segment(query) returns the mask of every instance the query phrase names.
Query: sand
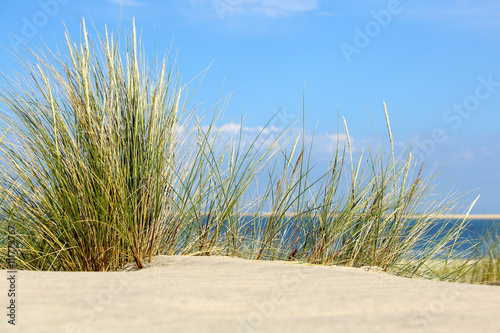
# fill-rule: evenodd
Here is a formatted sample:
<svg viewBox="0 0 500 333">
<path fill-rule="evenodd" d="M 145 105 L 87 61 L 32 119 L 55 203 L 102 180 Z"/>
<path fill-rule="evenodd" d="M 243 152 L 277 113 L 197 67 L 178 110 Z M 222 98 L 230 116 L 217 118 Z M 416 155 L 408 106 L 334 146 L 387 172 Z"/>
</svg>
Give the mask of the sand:
<svg viewBox="0 0 500 333">
<path fill-rule="evenodd" d="M 351 268 L 317 266 L 283 262 L 250 261 L 236 258 L 218 257 L 158 256 L 150 266 L 142 270 L 110 273 L 78 272 L 40 272 L 18 271 L 15 278 L 16 300 L 16 326 L 8 324 L 7 307 L 10 299 L 7 294 L 10 274 L 5 270 L 0 273 L 0 299 L 2 311 L 0 332 L 274 332 L 500 332 L 500 286 L 468 285 L 397 277 L 384 273 Z"/>
</svg>

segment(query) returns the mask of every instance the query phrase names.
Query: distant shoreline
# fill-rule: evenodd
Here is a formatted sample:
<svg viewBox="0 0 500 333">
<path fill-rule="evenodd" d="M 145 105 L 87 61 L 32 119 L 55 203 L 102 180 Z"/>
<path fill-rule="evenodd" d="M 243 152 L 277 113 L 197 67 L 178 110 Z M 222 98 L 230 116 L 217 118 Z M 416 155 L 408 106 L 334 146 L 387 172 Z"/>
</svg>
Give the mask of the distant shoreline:
<svg viewBox="0 0 500 333">
<path fill-rule="evenodd" d="M 500 220 L 500 214 L 469 214 L 467 217 L 469 219 L 474 219 L 493 220 Z M 446 219 L 462 219 L 466 217 L 466 216 L 467 215 L 453 214 L 441 214 L 443 215 L 438 215 L 439 218 Z"/>
<path fill-rule="evenodd" d="M 482 220 L 496 220 L 500 221 L 500 214 L 470 214 L 467 216 L 463 214 L 442 214 L 433 217 L 439 219 L 463 219 L 467 217 L 467 219 Z M 271 213 L 260 213 L 256 215 L 259 217 L 267 217 L 271 215 Z M 239 215 L 252 217 L 256 214 L 250 213 L 243 213 Z M 416 214 L 414 215 L 408 215 L 408 218 L 419 218 L 423 216 Z M 292 213 L 285 213 L 284 216 L 287 217 L 292 217 L 295 215 Z M 428 217 L 432 217 L 429 214 Z"/>
</svg>

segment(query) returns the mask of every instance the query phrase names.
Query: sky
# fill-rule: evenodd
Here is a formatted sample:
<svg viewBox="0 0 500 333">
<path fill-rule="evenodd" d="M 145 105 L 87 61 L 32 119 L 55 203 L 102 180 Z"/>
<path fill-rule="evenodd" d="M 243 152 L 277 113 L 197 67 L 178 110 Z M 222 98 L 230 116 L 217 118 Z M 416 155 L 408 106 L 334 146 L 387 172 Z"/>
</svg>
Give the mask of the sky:
<svg viewBox="0 0 500 333">
<path fill-rule="evenodd" d="M 222 123 L 238 122 L 243 115 L 245 129 L 250 131 L 266 124 L 273 114 L 279 114 L 270 125 L 278 127 L 287 123 L 302 127 L 302 111 L 305 115 L 306 136 L 315 135 L 313 159 L 322 164 L 331 154 L 337 140 L 344 140 L 342 116 L 348 125 L 350 141 L 356 154 L 373 145 L 379 135 L 381 144 L 386 147 L 388 139 L 383 106 L 386 102 L 395 143 L 398 150 L 413 145 L 416 157 L 430 169 L 437 168 L 441 173 L 436 179 L 436 191 L 446 188 L 461 195 L 460 203 L 465 206 L 481 195 L 471 213 L 482 214 L 500 214 L 500 2 L 491 0 L 420 0 L 356 0 L 346 1 L 324 0 L 101 0 L 56 0 L 24 1 L 4 0 L 0 5 L 0 62 L 2 72 L 16 66 L 10 54 L 19 48 L 19 40 L 31 45 L 40 45 L 42 40 L 50 47 L 64 40 L 64 23 L 75 40 L 80 34 L 81 17 L 94 24 L 99 33 L 103 33 L 105 25 L 116 33 L 121 16 L 123 29 L 129 28 L 134 17 L 148 57 L 163 56 L 168 50 L 175 56 L 177 69 L 185 83 L 192 82 L 193 92 L 202 72 L 206 75 L 193 95 L 193 102 L 201 111 L 211 109 L 223 95 L 231 97 L 222 117 Z"/>
</svg>

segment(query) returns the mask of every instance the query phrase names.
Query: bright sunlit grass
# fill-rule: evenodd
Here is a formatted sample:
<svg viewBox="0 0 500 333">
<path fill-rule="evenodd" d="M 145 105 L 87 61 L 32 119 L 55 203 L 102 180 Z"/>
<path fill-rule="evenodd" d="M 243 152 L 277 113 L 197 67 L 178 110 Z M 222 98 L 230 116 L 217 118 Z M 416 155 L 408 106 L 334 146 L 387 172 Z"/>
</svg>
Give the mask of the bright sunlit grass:
<svg viewBox="0 0 500 333">
<path fill-rule="evenodd" d="M 498 255 L 494 254 L 487 266 L 470 264 L 473 260 L 457 261 L 460 256 L 456 251 L 465 222 L 431 231 L 442 213 L 450 213 L 456 203 L 452 197 L 439 201 L 432 191 L 435 175 L 424 175 L 423 164 L 417 164 L 409 148 L 400 156 L 395 156 L 391 129 L 385 103 L 384 108 L 391 147 L 389 153 L 372 148 L 354 159 L 346 123 L 344 127 L 348 141 L 345 146 L 338 144 L 327 168 L 319 177 L 312 178 L 311 148 L 304 140 L 305 129 L 295 137 L 285 130 L 276 131 L 267 126 L 249 143 L 240 134 L 228 139 L 217 125 L 220 108 L 208 124 L 203 126 L 193 112 L 186 109 L 185 93 L 167 58 L 147 66 L 134 25 L 123 52 L 118 38 L 109 33 L 91 38 L 83 21 L 81 43 L 75 43 L 67 33 L 65 53 L 33 52 L 18 58 L 24 72 L 7 78 L 8 86 L 0 94 L 5 109 L 3 115 L 8 128 L 1 142 L 1 213 L 4 219 L 0 227 L 0 267 L 6 268 L 8 226 L 16 230 L 17 265 L 21 269 L 84 271 L 114 271 L 130 261 L 140 268 L 156 254 L 228 255 L 267 260 L 295 260 L 312 263 L 354 266 L 377 266 L 397 274 L 453 280 L 461 279 L 465 271 L 485 276 L 484 270 L 498 272 Z M 436 262 L 454 263 L 444 270 Z M 263 173 L 267 182 L 259 182 Z"/>
</svg>

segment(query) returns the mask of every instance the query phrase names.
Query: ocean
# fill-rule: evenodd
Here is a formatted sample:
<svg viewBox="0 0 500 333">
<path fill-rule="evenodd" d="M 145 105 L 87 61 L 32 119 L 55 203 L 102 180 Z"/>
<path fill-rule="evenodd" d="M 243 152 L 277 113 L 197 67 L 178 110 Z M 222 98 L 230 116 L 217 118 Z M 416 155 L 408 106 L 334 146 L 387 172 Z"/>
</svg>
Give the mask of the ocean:
<svg viewBox="0 0 500 333">
<path fill-rule="evenodd" d="M 500 218 L 488 219 L 482 217 L 480 218 L 469 218 L 465 228 L 460 235 L 454 247 L 455 254 L 459 254 L 459 257 L 468 257 L 475 249 L 483 252 L 488 245 L 496 241 L 500 243 Z M 464 220 L 461 219 L 448 218 L 446 219 L 438 219 L 434 221 L 434 225 L 427 232 L 428 237 L 431 237 L 441 230 L 441 234 L 446 234 L 454 225 L 459 224 Z M 267 223 L 267 217 L 260 217 L 257 223 L 259 230 L 264 230 Z M 280 238 L 286 242 L 291 236 L 291 232 L 278 232 Z M 247 226 L 255 223 L 250 216 L 246 216 L 244 219 Z M 418 251 L 424 247 L 426 243 L 422 243 L 414 249 Z M 287 217 L 288 223 L 292 217 Z M 436 241 L 440 241 L 439 237 Z M 301 234 L 302 238 L 305 235 Z M 478 248 L 478 243 L 481 246 Z"/>
<path fill-rule="evenodd" d="M 500 219 L 471 219 L 468 223 L 466 228 L 461 236 L 462 240 L 465 240 L 466 242 L 456 249 L 469 251 L 473 250 L 476 244 L 480 242 L 485 241 L 484 245 L 492 244 L 490 242 L 498 241 L 498 237 L 500 237 Z M 459 220 L 451 220 L 456 223 L 462 222 Z"/>
</svg>

